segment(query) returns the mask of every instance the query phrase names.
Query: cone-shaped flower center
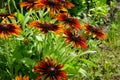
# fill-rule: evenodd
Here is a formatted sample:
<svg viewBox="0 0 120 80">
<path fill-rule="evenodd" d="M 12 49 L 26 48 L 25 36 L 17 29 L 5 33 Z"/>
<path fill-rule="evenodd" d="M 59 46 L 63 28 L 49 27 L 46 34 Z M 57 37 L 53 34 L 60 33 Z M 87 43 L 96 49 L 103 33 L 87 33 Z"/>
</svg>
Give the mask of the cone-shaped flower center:
<svg viewBox="0 0 120 80">
<path fill-rule="evenodd" d="M 56 74 L 56 71 L 54 67 L 50 67 L 48 70 L 49 75 L 53 76 L 54 75 Z"/>
<path fill-rule="evenodd" d="M 42 25 L 47 29 L 48 27 L 48 29 L 52 26 L 50 24 L 46 23 Z"/>
<path fill-rule="evenodd" d="M 94 33 L 97 33 L 98 31 L 98 29 L 97 28 L 93 28 L 91 31 Z"/>
<path fill-rule="evenodd" d="M 78 42 L 80 41 L 80 37 L 76 35 L 73 35 L 72 38 L 73 41 Z"/>
<path fill-rule="evenodd" d="M 55 4 L 54 0 L 49 0 L 48 3 L 49 6 L 54 7 L 55 5 Z"/>
<path fill-rule="evenodd" d="M 4 31 L 9 29 L 9 26 L 7 24 L 3 24 L 2 30 Z"/>
<path fill-rule="evenodd" d="M 73 22 L 72 18 L 66 17 L 65 20 L 67 23 L 72 23 Z"/>
</svg>

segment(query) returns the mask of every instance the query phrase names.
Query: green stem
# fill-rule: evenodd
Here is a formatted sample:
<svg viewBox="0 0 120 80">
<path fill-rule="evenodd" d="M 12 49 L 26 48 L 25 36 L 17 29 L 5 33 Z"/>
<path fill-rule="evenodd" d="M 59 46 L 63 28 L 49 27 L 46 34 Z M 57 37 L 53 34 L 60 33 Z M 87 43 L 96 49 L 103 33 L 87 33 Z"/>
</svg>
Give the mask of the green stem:
<svg viewBox="0 0 120 80">
<path fill-rule="evenodd" d="M 11 15 L 11 10 L 10 7 L 11 9 L 10 4 L 10 0 L 7 0 L 8 6 L 8 10 Z"/>
<path fill-rule="evenodd" d="M 16 4 L 14 0 L 12 0 L 14 6 L 17 12 L 19 12 L 19 10 L 17 8 Z"/>
<path fill-rule="evenodd" d="M 9 52 L 9 39 L 4 41 L 7 43 L 5 44 L 6 54 L 7 61 L 7 65 L 9 69 L 8 70 L 10 71 L 8 71 L 11 78 L 12 78 L 13 70 L 12 65 L 11 56 Z"/>
</svg>

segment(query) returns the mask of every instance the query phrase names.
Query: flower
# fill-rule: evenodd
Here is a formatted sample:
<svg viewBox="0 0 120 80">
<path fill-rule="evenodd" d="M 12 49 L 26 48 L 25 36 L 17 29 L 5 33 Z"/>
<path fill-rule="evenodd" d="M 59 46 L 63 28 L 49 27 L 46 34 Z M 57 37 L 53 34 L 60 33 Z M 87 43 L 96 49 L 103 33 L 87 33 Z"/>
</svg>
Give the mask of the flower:
<svg viewBox="0 0 120 80">
<path fill-rule="evenodd" d="M 8 35 L 16 35 L 16 36 L 20 35 L 21 31 L 21 29 L 19 25 L 14 24 L 10 23 L 11 24 L 0 24 L 0 37 L 4 37 L 5 35 L 5 37 L 8 41 Z"/>
<path fill-rule="evenodd" d="M 25 9 L 29 9 L 31 12 L 34 7 L 35 9 L 35 4 L 36 4 L 34 0 L 28 0 L 26 1 L 25 1 L 21 3 L 20 4 L 20 8 L 25 7 L 27 8 Z"/>
<path fill-rule="evenodd" d="M 73 29 L 80 30 L 81 28 L 79 20 L 76 18 L 71 17 L 68 13 L 61 13 L 59 14 L 57 15 L 59 16 L 54 17 L 58 20 L 64 22 L 64 24 L 68 25 Z"/>
<path fill-rule="evenodd" d="M 37 8 L 41 9 L 42 8 L 47 8 L 47 10 L 49 10 L 51 15 L 54 16 L 54 13 L 59 13 L 59 11 L 67 12 L 67 9 L 61 4 L 55 0 L 38 0 L 35 2 L 40 4 L 36 4 Z"/>
<path fill-rule="evenodd" d="M 48 77 L 50 80 L 68 80 L 67 76 L 66 73 L 67 75 L 66 71 L 60 69 L 64 67 L 62 64 L 56 64 L 56 59 L 54 60 L 51 58 L 46 57 L 45 59 L 37 63 L 37 66 L 34 66 L 34 72 L 39 73 L 40 73 L 42 74 L 35 79 L 38 80 L 42 78 L 43 76 L 44 78 L 44 80 L 47 80 Z"/>
<path fill-rule="evenodd" d="M 58 34 L 64 31 L 64 27 L 63 29 L 62 25 L 60 25 L 49 23 L 43 23 L 43 24 L 38 21 L 34 21 L 30 22 L 29 26 L 31 26 L 39 29 L 45 33 L 52 32 L 54 32 Z"/>
<path fill-rule="evenodd" d="M 97 37 L 99 40 L 104 39 L 108 38 L 107 37 L 103 31 L 99 28 L 98 27 L 94 27 L 88 24 L 86 24 L 84 25 L 86 32 L 85 30 L 85 34 L 91 34 L 89 35 L 93 34 L 93 37 Z"/>
<path fill-rule="evenodd" d="M 73 35 L 72 31 L 68 30 L 66 30 L 64 34 L 66 35 L 63 37 L 67 39 L 65 41 L 69 44 L 71 42 L 74 44 L 71 44 L 77 48 L 81 47 L 82 49 L 86 49 L 87 48 L 86 39 L 79 34 L 75 34 L 75 32 Z"/>
<path fill-rule="evenodd" d="M 20 76 L 16 76 L 15 79 L 12 80 L 29 80 L 29 76 L 26 76 L 26 75 L 22 77 L 22 75 L 18 75 Z"/>
<path fill-rule="evenodd" d="M 67 7 L 69 8 L 67 9 L 72 9 L 70 8 L 74 7 L 74 3 L 73 5 L 71 2 L 64 0 L 57 0 L 55 1 L 59 2 Z"/>
</svg>

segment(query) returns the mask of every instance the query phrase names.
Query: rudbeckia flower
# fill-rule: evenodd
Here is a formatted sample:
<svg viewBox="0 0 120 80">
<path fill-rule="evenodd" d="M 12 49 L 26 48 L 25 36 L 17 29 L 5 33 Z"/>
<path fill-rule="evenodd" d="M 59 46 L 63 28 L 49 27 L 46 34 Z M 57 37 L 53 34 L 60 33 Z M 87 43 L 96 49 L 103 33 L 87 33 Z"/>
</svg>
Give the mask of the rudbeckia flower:
<svg viewBox="0 0 120 80">
<path fill-rule="evenodd" d="M 99 28 L 98 27 L 94 27 L 88 24 L 85 24 L 84 26 L 85 30 L 85 34 L 89 34 L 89 35 L 93 34 L 93 37 L 97 37 L 99 40 L 104 39 L 108 38 L 107 37 L 103 31 Z"/>
<path fill-rule="evenodd" d="M 31 12 L 34 7 L 35 9 L 35 4 L 36 4 L 34 0 L 27 0 L 27 1 L 20 3 L 20 8 L 25 7 L 27 8 L 25 9 L 29 9 Z"/>
<path fill-rule="evenodd" d="M 60 25 L 49 23 L 41 23 L 38 21 L 34 21 L 30 22 L 30 24 L 28 26 L 34 27 L 41 30 L 42 32 L 46 33 L 50 32 L 54 32 L 54 33 L 58 34 L 64 31 L 64 27 L 63 29 L 62 25 Z"/>
<path fill-rule="evenodd" d="M 67 39 L 65 40 L 68 44 L 72 42 L 72 45 L 76 47 L 77 48 L 81 47 L 82 49 L 86 49 L 87 48 L 86 39 L 79 34 L 75 33 L 71 33 L 73 32 L 69 30 L 66 30 L 64 34 L 66 35 L 63 37 Z"/>
<path fill-rule="evenodd" d="M 67 9 L 61 4 L 55 0 L 38 0 L 35 2 L 40 4 L 36 4 L 37 8 L 41 8 L 39 9 L 43 8 L 47 8 L 47 10 L 49 10 L 51 15 L 54 16 L 54 13 L 59 13 L 60 11 L 67 12 Z"/>
<path fill-rule="evenodd" d="M 8 35 L 16 35 L 16 36 L 20 35 L 21 31 L 21 29 L 19 25 L 14 24 L 10 23 L 11 24 L 0 24 L 0 37 L 4 38 L 2 37 L 5 37 L 8 41 Z"/>
<path fill-rule="evenodd" d="M 29 76 L 23 76 L 22 78 L 22 75 L 18 75 L 20 76 L 16 76 L 15 79 L 11 79 L 14 80 L 29 80 Z"/>
<path fill-rule="evenodd" d="M 73 5 L 71 2 L 64 0 L 57 0 L 55 1 L 59 2 L 64 5 L 69 9 L 72 9 L 70 8 L 74 7 L 74 3 Z"/>
<path fill-rule="evenodd" d="M 52 80 L 68 80 L 66 71 L 62 70 L 61 70 L 64 66 L 61 64 L 56 64 L 56 59 L 54 60 L 51 58 L 46 57 L 45 59 L 39 62 L 38 62 L 36 66 L 34 66 L 34 72 L 39 73 L 40 73 L 40 76 L 37 77 L 36 80 L 40 80 L 43 76 L 44 78 L 44 80 L 49 80 L 47 79 Z"/>
<path fill-rule="evenodd" d="M 55 17 L 56 19 L 62 22 L 65 22 L 63 23 L 67 26 L 71 26 L 69 27 L 73 29 L 80 30 L 81 29 L 80 22 L 77 18 L 75 18 L 71 17 L 68 13 L 59 13 L 61 14 L 57 14 L 59 15 Z"/>
</svg>

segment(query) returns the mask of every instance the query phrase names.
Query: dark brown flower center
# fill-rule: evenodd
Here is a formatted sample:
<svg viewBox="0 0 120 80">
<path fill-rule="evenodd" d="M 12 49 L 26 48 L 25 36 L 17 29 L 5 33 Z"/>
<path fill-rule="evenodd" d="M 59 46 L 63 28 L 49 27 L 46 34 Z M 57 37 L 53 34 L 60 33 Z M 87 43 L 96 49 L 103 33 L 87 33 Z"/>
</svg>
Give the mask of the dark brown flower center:
<svg viewBox="0 0 120 80">
<path fill-rule="evenodd" d="M 46 34 L 50 29 L 51 31 L 52 26 L 50 25 L 52 24 L 47 23 L 43 24 L 42 29 Z"/>
<path fill-rule="evenodd" d="M 74 35 L 70 38 L 75 42 L 79 42 L 80 41 L 80 37 L 76 35 Z"/>
<path fill-rule="evenodd" d="M 72 18 L 67 17 L 64 19 L 66 21 L 64 22 L 71 23 L 73 22 Z"/>
<path fill-rule="evenodd" d="M 49 75 L 53 75 L 57 72 L 56 71 L 54 67 L 50 67 L 48 70 Z"/>
<path fill-rule="evenodd" d="M 92 30 L 90 30 L 94 33 L 97 33 L 98 31 L 98 29 L 96 28 L 92 28 Z"/>
<path fill-rule="evenodd" d="M 54 7 L 56 4 L 54 0 L 49 0 L 47 4 L 51 7 Z"/>
<path fill-rule="evenodd" d="M 98 32 L 98 28 L 94 27 L 89 25 L 87 29 L 93 33 L 97 33 Z"/>
<path fill-rule="evenodd" d="M 51 24 L 46 23 L 42 25 L 44 26 L 43 27 L 46 29 L 47 29 L 51 28 Z"/>
<path fill-rule="evenodd" d="M 7 24 L 3 24 L 2 26 L 2 30 L 5 31 L 9 29 L 10 28 Z"/>
</svg>

